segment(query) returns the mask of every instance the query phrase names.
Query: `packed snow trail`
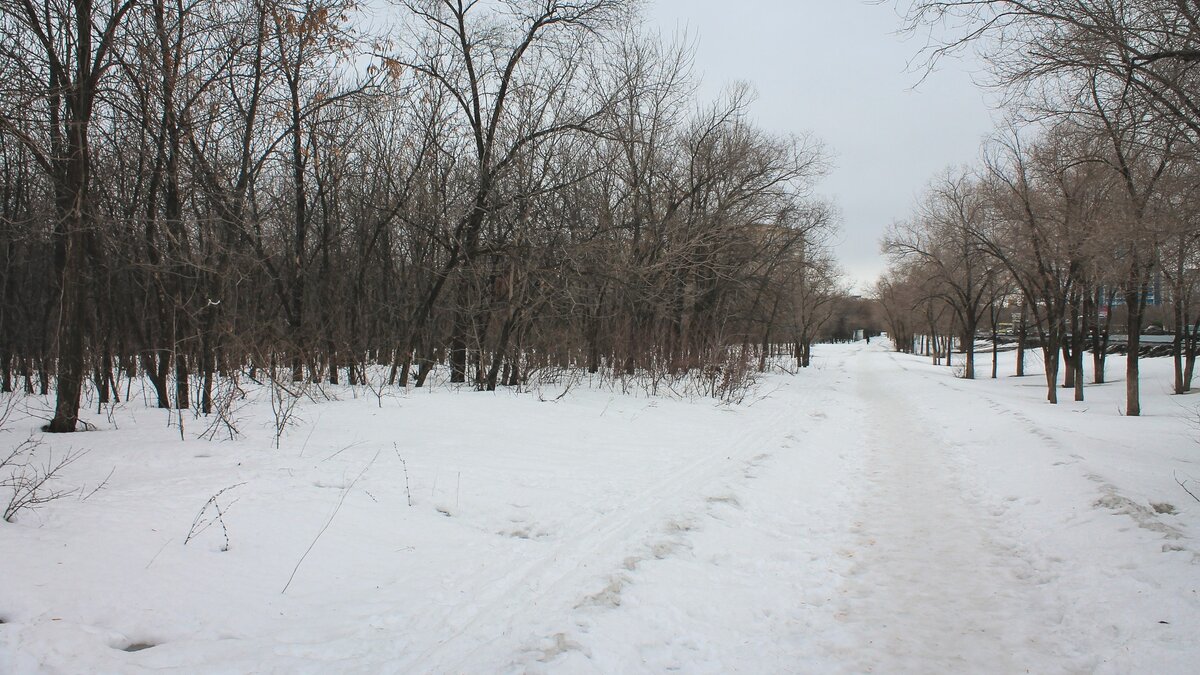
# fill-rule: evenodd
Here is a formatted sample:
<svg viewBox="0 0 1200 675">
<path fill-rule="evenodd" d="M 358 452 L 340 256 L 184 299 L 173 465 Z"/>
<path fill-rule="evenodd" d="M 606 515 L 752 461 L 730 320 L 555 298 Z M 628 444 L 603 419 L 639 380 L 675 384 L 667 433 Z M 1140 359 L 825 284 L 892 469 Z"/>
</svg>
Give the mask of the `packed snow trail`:
<svg viewBox="0 0 1200 675">
<path fill-rule="evenodd" d="M 1113 404 L 1123 385 L 1090 388 L 1088 403 L 1050 406 L 1041 402 L 1036 379 L 965 382 L 917 357 L 893 354 L 877 343 L 821 346 L 812 369 L 768 375 L 754 398 L 739 406 L 637 397 L 581 386 L 555 404 L 527 396 L 425 390 L 377 402 L 345 388 L 342 401 L 301 409 L 305 426 L 274 450 L 269 424 L 243 423 L 244 437 L 230 443 L 180 442 L 178 429 L 157 426 L 156 412 L 132 406 L 115 411 L 121 427 L 68 439 L 93 450 L 70 469 L 77 483 L 95 482 L 117 467 L 107 488 L 85 501 L 63 500 L 0 530 L 0 672 L 579 673 L 648 672 L 731 673 L 1189 672 L 1198 658 L 1200 560 L 1192 537 L 1200 518 L 1173 477 L 1200 476 L 1200 459 L 1186 415 L 1123 419 Z M 243 483 L 226 510 L 230 547 L 212 532 L 185 547 L 180 543 L 198 509 L 216 490 Z M 286 595 L 279 591 L 301 552 L 313 547 Z M 248 420 L 269 419 L 262 400 L 238 413 Z M 314 533 L 343 500 L 326 533 L 312 546 Z"/>
<path fill-rule="evenodd" d="M 951 370 L 926 368 L 912 358 L 861 345 L 834 350 L 812 373 L 802 373 L 772 394 L 773 403 L 792 410 L 798 430 L 767 456 L 749 480 L 731 487 L 729 499 L 739 507 L 706 510 L 687 539 L 686 553 L 655 562 L 626 577 L 625 602 L 602 615 L 576 619 L 579 629 L 558 632 L 565 656 L 546 672 L 608 672 L 628 670 L 703 672 L 884 672 L 891 673 L 1126 672 L 1148 664 L 1155 672 L 1189 672 L 1187 635 L 1196 620 L 1195 577 L 1180 577 L 1181 588 L 1149 588 L 1126 564 L 1102 572 L 1103 586 L 1088 567 L 1108 568 L 1095 558 L 1073 561 L 1037 546 L 1048 533 L 1034 530 L 1044 493 L 1029 501 L 1037 518 L 1023 518 L 1015 495 L 988 493 L 992 482 L 968 457 L 973 452 L 1007 453 L 1020 483 L 1023 458 L 1010 445 L 1027 435 L 1043 445 L 1032 449 L 1046 468 L 1062 466 L 1052 452 L 1075 456 L 1026 417 L 1016 429 L 972 420 L 970 414 L 1002 405 L 967 387 L 981 383 L 947 383 Z M 1163 601 L 1185 605 L 1182 628 L 1158 619 Z M 1129 530 L 1127 522 L 1105 522 L 1102 510 L 1089 511 L 1108 532 Z M 1183 564 L 1185 573 L 1194 571 L 1194 557 Z M 1086 489 L 1087 475 L 1071 477 Z"/>
<path fill-rule="evenodd" d="M 753 479 L 730 489 L 742 508 L 706 512 L 688 542 L 689 553 L 647 568 L 644 579 L 635 575 L 626 594 L 638 602 L 631 610 L 623 606 L 594 621 L 611 634 L 573 635 L 568 643 L 578 646 L 564 670 L 604 672 L 638 663 L 650 671 L 725 672 L 1023 672 L 1030 666 L 1041 672 L 1071 671 L 1082 664 L 1071 661 L 1071 648 L 1050 641 L 1056 618 L 1044 609 L 1045 593 L 1018 551 L 992 541 L 997 519 L 966 494 L 955 469 L 954 447 L 944 443 L 913 406 L 921 381 L 895 367 L 890 355 L 878 349 L 846 348 L 818 366 L 819 374 L 802 373 L 773 395 L 773 403 L 792 410 L 800 432 L 769 455 Z M 823 386 L 812 388 L 804 378 L 819 377 Z M 615 654 L 602 652 L 624 644 L 632 646 Z"/>
<path fill-rule="evenodd" d="M 845 364 L 855 375 L 858 396 L 865 404 L 868 439 L 864 447 L 863 488 L 856 498 L 850 568 L 842 590 L 842 609 L 835 618 L 851 627 L 850 670 L 898 672 L 1024 672 L 1030 669 L 1046 672 L 1070 650 L 1064 645 L 1046 641 L 1055 620 L 1043 609 L 1044 593 L 1027 572 L 1028 564 L 1015 549 L 996 543 L 992 536 L 1003 528 L 998 519 L 967 493 L 957 465 L 962 448 L 946 441 L 925 417 L 939 410 L 919 411 L 921 399 L 909 374 L 898 371 L 876 351 Z"/>
</svg>

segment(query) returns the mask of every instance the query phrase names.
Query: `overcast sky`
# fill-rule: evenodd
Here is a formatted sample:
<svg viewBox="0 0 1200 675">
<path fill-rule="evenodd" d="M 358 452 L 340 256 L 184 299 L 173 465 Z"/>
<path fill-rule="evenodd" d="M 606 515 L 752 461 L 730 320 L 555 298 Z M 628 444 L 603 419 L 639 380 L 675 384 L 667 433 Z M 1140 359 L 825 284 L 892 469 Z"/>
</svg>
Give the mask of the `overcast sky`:
<svg viewBox="0 0 1200 675">
<path fill-rule="evenodd" d="M 843 216 L 837 253 L 850 278 L 864 290 L 885 267 L 877 243 L 888 223 L 907 216 L 918 193 L 933 176 L 947 166 L 974 162 L 982 139 L 994 128 L 989 97 L 971 81 L 980 66 L 971 60 L 945 62 L 923 82 L 908 67 L 922 43 L 896 34 L 902 23 L 892 4 L 871 4 L 863 0 L 646 0 L 646 19 L 668 35 L 685 29 L 697 42 L 696 70 L 703 78 L 702 96 L 713 98 L 727 84 L 740 80 L 751 83 L 759 95 L 752 114 L 759 127 L 778 133 L 810 132 L 826 144 L 836 166 L 820 190 L 838 204 Z"/>
</svg>

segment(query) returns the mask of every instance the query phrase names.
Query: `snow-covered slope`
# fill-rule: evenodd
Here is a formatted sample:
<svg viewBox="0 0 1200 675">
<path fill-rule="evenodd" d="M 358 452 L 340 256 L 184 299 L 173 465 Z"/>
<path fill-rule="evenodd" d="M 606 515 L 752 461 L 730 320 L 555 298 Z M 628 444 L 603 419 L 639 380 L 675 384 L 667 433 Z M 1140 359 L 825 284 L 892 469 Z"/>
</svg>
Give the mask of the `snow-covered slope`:
<svg viewBox="0 0 1200 675">
<path fill-rule="evenodd" d="M 92 487 L 113 471 L 107 486 L 87 499 L 59 499 L 0 529 L 0 672 L 397 672 L 480 673 L 503 672 L 1190 672 L 1199 658 L 1200 506 L 1175 481 L 1200 477 L 1194 398 L 1168 396 L 1169 362 L 1144 363 L 1144 418 L 1120 417 L 1122 361 L 1109 363 L 1113 383 L 1088 389 L 1088 403 L 1043 404 L 1040 376 L 964 382 L 916 357 L 893 354 L 877 343 L 820 346 L 814 367 L 796 374 L 776 372 L 742 406 L 648 398 L 577 386 L 556 402 L 512 393 L 484 394 L 439 388 L 377 399 L 341 388 L 338 402 L 306 403 L 276 450 L 269 401 L 247 403 L 239 412 L 238 441 L 196 441 L 203 424 L 184 416 L 184 441 L 163 412 L 128 403 L 93 433 L 44 438 L 49 449 L 90 451 L 64 473 L 63 485 Z M 218 500 L 229 539 L 216 523 L 184 546 L 194 520 L 211 496 L 232 485 Z M 27 437 L 31 420 L 0 435 L 6 447 Z"/>
</svg>

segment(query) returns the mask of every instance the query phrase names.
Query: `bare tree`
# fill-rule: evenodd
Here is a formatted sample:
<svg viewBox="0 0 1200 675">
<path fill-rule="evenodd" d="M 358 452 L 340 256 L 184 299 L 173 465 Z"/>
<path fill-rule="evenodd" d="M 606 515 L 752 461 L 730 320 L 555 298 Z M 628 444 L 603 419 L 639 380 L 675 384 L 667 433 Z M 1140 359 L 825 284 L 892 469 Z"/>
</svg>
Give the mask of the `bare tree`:
<svg viewBox="0 0 1200 675">
<path fill-rule="evenodd" d="M 964 170 L 946 173 L 931 185 L 914 221 L 895 224 L 884 241 L 885 251 L 897 258 L 913 257 L 925 263 L 918 268 L 928 273 L 924 285 L 947 302 L 954 312 L 960 332 L 960 343 L 966 355 L 963 377 L 970 380 L 975 378 L 975 337 L 995 294 L 997 283 L 997 267 L 978 238 L 987 207 L 982 192 Z"/>
</svg>

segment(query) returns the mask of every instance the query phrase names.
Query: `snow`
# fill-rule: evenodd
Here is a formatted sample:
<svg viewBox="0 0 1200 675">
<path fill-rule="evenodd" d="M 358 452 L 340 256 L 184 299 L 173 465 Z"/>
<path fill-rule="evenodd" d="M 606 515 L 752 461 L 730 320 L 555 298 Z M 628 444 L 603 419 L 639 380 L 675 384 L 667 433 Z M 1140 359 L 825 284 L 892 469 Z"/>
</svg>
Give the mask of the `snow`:
<svg viewBox="0 0 1200 675">
<path fill-rule="evenodd" d="M 72 495 L 0 525 L 0 673 L 635 672 L 1192 672 L 1200 653 L 1200 555 L 1196 543 L 1200 506 L 1175 481 L 1200 477 L 1195 398 L 1169 396 L 1170 362 L 1143 361 L 1143 418 L 1123 418 L 1123 360 L 1110 357 L 1109 384 L 1087 388 L 1088 402 L 1046 405 L 1041 373 L 1013 379 L 1013 353 L 1001 354 L 1001 379 L 965 381 L 919 357 L 895 354 L 876 342 L 818 346 L 813 368 L 793 374 L 776 369 L 742 405 L 640 396 L 585 382 L 564 394 L 475 393 L 442 386 L 377 397 L 347 386 L 326 389 L 339 400 L 302 403 L 278 447 L 267 393 L 255 389 L 234 415 L 243 434 L 233 441 L 196 440 L 206 423 L 184 414 L 184 434 L 165 412 L 146 408 L 140 397 L 92 420 L 100 431 L 42 438 L 53 451 L 88 450 L 62 477 L 62 486 L 91 489 L 113 472 L 106 486 L 86 499 Z M 183 545 L 195 518 L 215 492 L 236 484 L 218 499 L 228 530 L 228 551 L 219 523 Z M 5 448 L 27 438 L 36 420 L 24 417 L 0 435 Z"/>
</svg>

